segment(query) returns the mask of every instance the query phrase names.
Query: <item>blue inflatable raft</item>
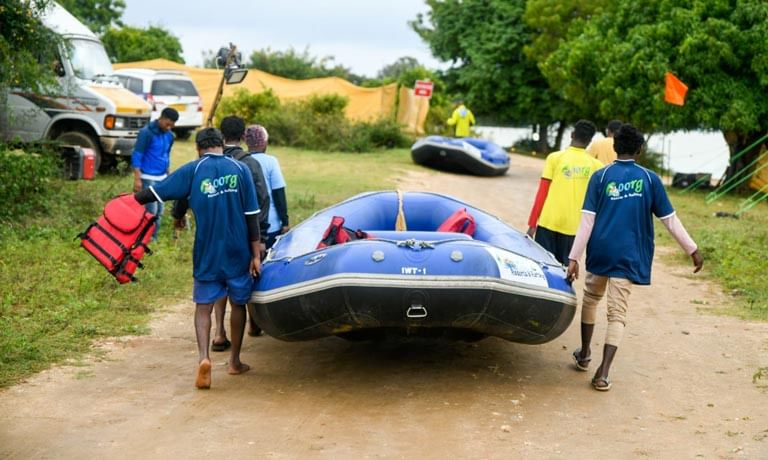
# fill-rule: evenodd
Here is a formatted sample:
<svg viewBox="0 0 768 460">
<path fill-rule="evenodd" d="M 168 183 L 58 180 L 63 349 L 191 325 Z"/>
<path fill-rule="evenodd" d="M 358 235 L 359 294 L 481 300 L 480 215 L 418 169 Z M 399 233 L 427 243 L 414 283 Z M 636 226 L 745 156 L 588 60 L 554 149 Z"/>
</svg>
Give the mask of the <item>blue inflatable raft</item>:
<svg viewBox="0 0 768 460">
<path fill-rule="evenodd" d="M 490 141 L 474 138 L 453 138 L 438 136 L 428 136 L 417 141 L 411 148 L 411 153 L 413 161 L 418 164 L 449 171 L 467 172 L 481 176 L 495 176 L 505 174 L 509 167 L 509 156 L 501 147 Z"/>
<path fill-rule="evenodd" d="M 262 275 L 255 285 L 252 299 L 255 318 L 265 332 L 279 339 L 290 341 L 308 340 L 334 335 L 352 339 L 375 338 L 392 333 L 473 340 L 493 336 L 520 343 L 539 344 L 553 340 L 567 329 L 575 313 L 576 297 L 563 268 L 554 257 L 525 235 L 490 214 L 450 197 L 433 193 L 387 191 L 361 194 L 316 213 L 281 237 L 272 248 L 264 262 Z"/>
</svg>

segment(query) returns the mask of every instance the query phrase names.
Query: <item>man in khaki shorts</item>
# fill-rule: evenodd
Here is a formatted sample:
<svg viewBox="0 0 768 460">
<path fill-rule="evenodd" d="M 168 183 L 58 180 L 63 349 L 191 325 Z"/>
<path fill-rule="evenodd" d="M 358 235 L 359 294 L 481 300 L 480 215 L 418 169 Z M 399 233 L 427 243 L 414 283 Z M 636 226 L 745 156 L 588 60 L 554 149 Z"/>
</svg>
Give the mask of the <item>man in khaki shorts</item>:
<svg viewBox="0 0 768 460">
<path fill-rule="evenodd" d="M 644 143 L 643 134 L 629 124 L 623 124 L 614 136 L 614 148 L 618 156 L 613 164 L 597 171 L 590 179 L 583 206 L 580 224 L 570 253 L 567 274 L 569 281 L 578 278 L 580 259 L 587 248 L 585 287 L 582 302 L 581 325 L 582 346 L 572 354 L 577 370 L 587 371 L 591 358 L 590 344 L 594 329 L 597 305 L 607 291 L 607 313 L 608 325 L 601 364 L 592 380 L 593 387 L 600 391 L 609 391 L 612 385 L 608 376 L 612 362 L 622 338 L 627 319 L 628 298 L 633 284 L 648 285 L 650 281 L 654 244 L 653 216 L 658 217 L 687 254 L 691 256 L 696 272 L 701 270 L 703 261 L 696 244 L 690 237 L 676 215 L 658 174 L 635 164 Z"/>
</svg>

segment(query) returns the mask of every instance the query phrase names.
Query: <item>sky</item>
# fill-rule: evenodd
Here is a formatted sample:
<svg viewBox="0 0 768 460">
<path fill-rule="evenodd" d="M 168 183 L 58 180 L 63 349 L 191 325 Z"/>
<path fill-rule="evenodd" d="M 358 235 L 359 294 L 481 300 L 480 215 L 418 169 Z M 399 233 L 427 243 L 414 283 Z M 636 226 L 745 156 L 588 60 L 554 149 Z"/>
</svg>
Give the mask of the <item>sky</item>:
<svg viewBox="0 0 768 460">
<path fill-rule="evenodd" d="M 233 42 L 247 61 L 252 51 L 269 47 L 273 50 L 286 51 L 290 46 L 301 52 L 308 46 L 310 55 L 318 57 L 334 56 L 334 63 L 351 69 L 353 73 L 373 77 L 383 66 L 395 62 L 399 57 L 410 56 L 430 68 L 445 68 L 448 64 L 441 63 L 431 56 L 429 48 L 408 25 L 408 21 L 415 19 L 417 14 L 428 10 L 423 1 L 417 0 L 271 0 L 226 0 L 197 2 L 177 0 L 127 0 L 122 21 L 127 25 L 141 27 L 160 24 L 179 38 L 183 48 L 183 57 L 188 65 L 202 65 L 202 51 L 216 50 Z"/>
</svg>

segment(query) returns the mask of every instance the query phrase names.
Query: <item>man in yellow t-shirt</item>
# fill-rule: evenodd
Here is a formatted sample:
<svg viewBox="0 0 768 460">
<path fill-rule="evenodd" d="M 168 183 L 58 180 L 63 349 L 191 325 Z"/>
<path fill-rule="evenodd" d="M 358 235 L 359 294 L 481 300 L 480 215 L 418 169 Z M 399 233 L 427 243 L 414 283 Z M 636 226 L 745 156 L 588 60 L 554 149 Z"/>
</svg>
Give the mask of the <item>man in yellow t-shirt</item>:
<svg viewBox="0 0 768 460">
<path fill-rule="evenodd" d="M 589 120 L 579 120 L 574 126 L 570 146 L 564 150 L 552 153 L 547 157 L 535 201 L 530 214 L 527 234 L 556 257 L 564 265 L 568 264 L 568 258 L 580 221 L 582 205 L 590 177 L 594 172 L 603 167 L 602 163 L 588 154 L 585 149 L 596 132 L 596 126 Z"/>
<path fill-rule="evenodd" d="M 455 137 L 468 137 L 470 134 L 470 127 L 475 124 L 475 118 L 472 112 L 464 105 L 462 100 L 457 101 L 457 106 L 453 112 L 451 118 L 447 119 L 447 124 L 451 126 L 455 126 Z"/>
<path fill-rule="evenodd" d="M 586 149 L 587 153 L 601 161 L 605 165 L 612 164 L 618 156 L 614 150 L 614 135 L 622 125 L 622 122 L 618 120 L 611 120 L 606 127 L 606 138 L 595 140 Z"/>
</svg>

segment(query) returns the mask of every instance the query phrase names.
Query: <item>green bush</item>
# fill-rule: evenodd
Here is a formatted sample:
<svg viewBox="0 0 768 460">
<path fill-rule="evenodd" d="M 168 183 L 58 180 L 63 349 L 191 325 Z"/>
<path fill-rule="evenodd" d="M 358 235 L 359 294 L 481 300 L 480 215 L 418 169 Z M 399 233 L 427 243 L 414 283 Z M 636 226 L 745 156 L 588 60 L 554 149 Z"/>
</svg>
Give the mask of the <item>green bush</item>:
<svg viewBox="0 0 768 460">
<path fill-rule="evenodd" d="M 234 114 L 244 118 L 247 123 L 258 123 L 264 125 L 269 132 L 270 144 L 305 148 L 323 151 L 367 152 L 379 148 L 393 148 L 409 146 L 411 141 L 402 132 L 401 128 L 395 121 L 384 119 L 371 122 L 352 122 L 346 119 L 345 114 L 348 98 L 337 94 L 313 95 L 306 99 L 297 101 L 281 102 L 270 92 L 255 94 L 239 88 L 233 96 L 224 98 L 217 112 L 217 117 Z"/>
<path fill-rule="evenodd" d="M 414 141 L 405 135 L 398 124 L 392 120 L 380 119 L 376 121 L 353 124 L 351 137 L 355 138 L 359 137 L 367 140 L 374 148 L 398 148 L 409 147 Z M 364 150 L 355 150 L 358 151 L 366 151 Z"/>
<path fill-rule="evenodd" d="M 344 117 L 344 110 L 348 103 L 349 99 L 344 96 L 336 94 L 328 94 L 326 95 L 313 95 L 303 102 L 304 107 L 316 115 L 329 115 L 333 116 Z"/>
<path fill-rule="evenodd" d="M 0 207 L 0 222 L 13 221 L 32 213 L 44 210 L 47 203 L 47 199 L 55 193 L 54 183 L 60 174 L 61 158 L 52 150 L 41 148 L 34 152 L 26 153 L 22 151 L 11 150 L 0 143 L 0 194 L 3 198 L 4 205 Z"/>
<path fill-rule="evenodd" d="M 231 115 L 237 115 L 243 118 L 246 123 L 261 123 L 261 120 L 280 109 L 280 101 L 270 89 L 257 93 L 253 93 L 243 88 L 237 88 L 232 96 L 222 98 L 217 108 L 214 118 L 214 122 L 215 126 L 219 126 L 221 119 L 226 116 Z"/>
</svg>

